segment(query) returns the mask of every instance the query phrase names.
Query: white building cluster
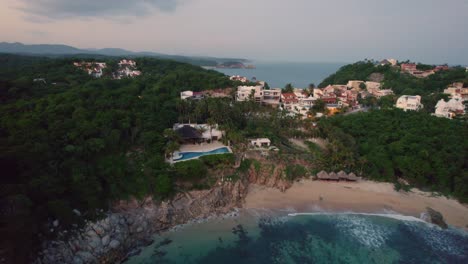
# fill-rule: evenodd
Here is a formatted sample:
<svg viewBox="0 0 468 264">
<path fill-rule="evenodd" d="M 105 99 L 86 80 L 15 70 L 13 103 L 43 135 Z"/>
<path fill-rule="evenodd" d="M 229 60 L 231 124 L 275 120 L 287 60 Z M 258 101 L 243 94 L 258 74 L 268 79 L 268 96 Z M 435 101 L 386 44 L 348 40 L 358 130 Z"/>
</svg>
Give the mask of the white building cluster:
<svg viewBox="0 0 468 264">
<path fill-rule="evenodd" d="M 417 95 L 403 95 L 397 99 L 396 107 L 404 110 L 405 111 L 411 110 L 412 111 L 417 111 L 423 108 L 423 104 L 421 104 L 421 96 Z"/>
<path fill-rule="evenodd" d="M 141 75 L 141 71 L 137 70 L 136 61 L 123 59 L 118 64 L 118 70 L 112 74 L 113 79 L 120 79 L 126 77 L 135 77 Z M 103 71 L 108 65 L 104 62 L 74 62 L 73 65 L 84 70 L 90 75 L 96 78 L 101 78 L 103 75 Z"/>
<path fill-rule="evenodd" d="M 468 87 L 462 87 L 465 85 L 461 82 L 457 82 L 450 85 L 444 90 L 444 93 L 449 95 L 450 99 L 449 101 L 442 100 L 444 99 L 439 100 L 435 107 L 435 111 L 434 115 L 439 117 L 443 117 L 451 119 L 459 115 L 463 115 L 466 113 L 466 109 L 465 102 L 468 102 Z"/>
</svg>

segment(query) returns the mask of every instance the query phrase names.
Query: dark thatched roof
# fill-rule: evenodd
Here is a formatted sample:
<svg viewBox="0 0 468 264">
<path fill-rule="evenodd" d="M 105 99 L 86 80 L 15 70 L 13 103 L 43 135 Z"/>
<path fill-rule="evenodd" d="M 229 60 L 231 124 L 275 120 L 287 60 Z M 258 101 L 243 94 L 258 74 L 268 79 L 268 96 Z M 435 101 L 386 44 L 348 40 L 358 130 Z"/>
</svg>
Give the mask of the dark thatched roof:
<svg viewBox="0 0 468 264">
<path fill-rule="evenodd" d="M 202 138 L 202 133 L 196 129 L 188 125 L 184 125 L 184 126 L 176 130 L 176 134 L 177 132 L 181 137 L 183 139 L 198 139 Z"/>
</svg>

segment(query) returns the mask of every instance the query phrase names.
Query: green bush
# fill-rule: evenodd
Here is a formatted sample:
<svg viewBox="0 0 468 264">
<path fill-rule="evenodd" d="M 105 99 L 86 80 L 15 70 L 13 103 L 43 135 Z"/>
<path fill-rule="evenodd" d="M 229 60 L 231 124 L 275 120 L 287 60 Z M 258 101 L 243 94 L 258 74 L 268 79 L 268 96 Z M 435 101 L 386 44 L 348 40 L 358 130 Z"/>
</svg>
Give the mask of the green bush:
<svg viewBox="0 0 468 264">
<path fill-rule="evenodd" d="M 249 169 L 252 163 L 252 160 L 248 159 L 244 159 L 241 163 L 239 168 L 238 169 L 239 172 L 244 173 L 248 172 Z"/>
<path fill-rule="evenodd" d="M 199 158 L 206 166 L 211 167 L 226 165 L 233 165 L 235 161 L 235 155 L 231 153 L 226 153 L 228 154 L 223 154 L 211 155 L 203 156 Z"/>
<path fill-rule="evenodd" d="M 155 192 L 164 198 L 166 197 L 172 192 L 173 188 L 171 179 L 168 175 L 164 174 L 163 175 L 159 175 L 156 179 L 155 186 Z"/>
<path fill-rule="evenodd" d="M 205 165 L 202 161 L 198 159 L 193 159 L 195 160 L 190 160 L 182 162 L 176 163 L 174 167 L 175 167 L 177 177 L 181 177 L 180 178 L 189 180 L 190 179 L 200 179 L 206 176 L 207 174 L 207 169 Z"/>
<path fill-rule="evenodd" d="M 285 170 L 286 178 L 291 181 L 305 176 L 308 174 L 308 170 L 304 166 L 296 164 L 292 165 L 287 165 Z"/>
</svg>

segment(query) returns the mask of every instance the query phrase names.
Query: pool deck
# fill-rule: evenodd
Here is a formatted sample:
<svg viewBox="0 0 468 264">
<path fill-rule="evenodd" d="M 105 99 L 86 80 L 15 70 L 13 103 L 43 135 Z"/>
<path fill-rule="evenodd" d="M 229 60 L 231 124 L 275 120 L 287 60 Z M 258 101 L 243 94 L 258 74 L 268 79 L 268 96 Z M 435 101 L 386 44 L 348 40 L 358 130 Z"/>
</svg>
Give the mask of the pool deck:
<svg viewBox="0 0 468 264">
<path fill-rule="evenodd" d="M 195 144 L 191 144 L 181 145 L 180 150 L 179 148 L 178 152 L 207 152 L 215 150 L 220 148 L 224 148 L 224 147 L 228 149 L 230 153 L 232 153 L 232 149 L 218 141 L 210 143 Z M 165 160 L 168 162 L 172 164 L 174 163 L 191 160 L 196 159 L 200 158 L 199 157 L 195 157 L 195 158 L 186 159 L 182 160 L 175 160 L 175 162 L 172 158 Z"/>
<path fill-rule="evenodd" d="M 216 141 L 217 142 L 209 143 L 196 144 L 186 145 L 181 145 L 179 152 L 206 152 L 221 148 L 226 146 L 220 142 Z M 228 146 L 228 148 L 232 153 L 232 151 Z"/>
</svg>

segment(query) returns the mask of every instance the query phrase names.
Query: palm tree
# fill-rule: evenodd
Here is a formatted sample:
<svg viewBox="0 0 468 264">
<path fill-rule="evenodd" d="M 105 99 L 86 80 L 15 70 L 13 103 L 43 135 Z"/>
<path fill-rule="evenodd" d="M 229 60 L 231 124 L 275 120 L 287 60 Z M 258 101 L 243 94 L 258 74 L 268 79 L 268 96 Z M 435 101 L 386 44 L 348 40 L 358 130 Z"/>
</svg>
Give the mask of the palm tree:
<svg viewBox="0 0 468 264">
<path fill-rule="evenodd" d="M 217 125 L 216 124 L 215 120 L 212 118 L 208 118 L 207 121 L 208 127 L 209 125 L 210 133 L 210 139 L 212 142 L 213 135 L 212 137 L 212 132 L 213 126 Z"/>
<path fill-rule="evenodd" d="M 284 92 L 287 93 L 292 93 L 294 90 L 293 85 L 290 83 L 288 83 L 284 88 Z"/>
<path fill-rule="evenodd" d="M 316 87 L 314 83 L 310 83 L 308 87 L 309 92 L 308 90 L 308 92 L 309 96 L 313 96 L 315 87 Z"/>
</svg>

